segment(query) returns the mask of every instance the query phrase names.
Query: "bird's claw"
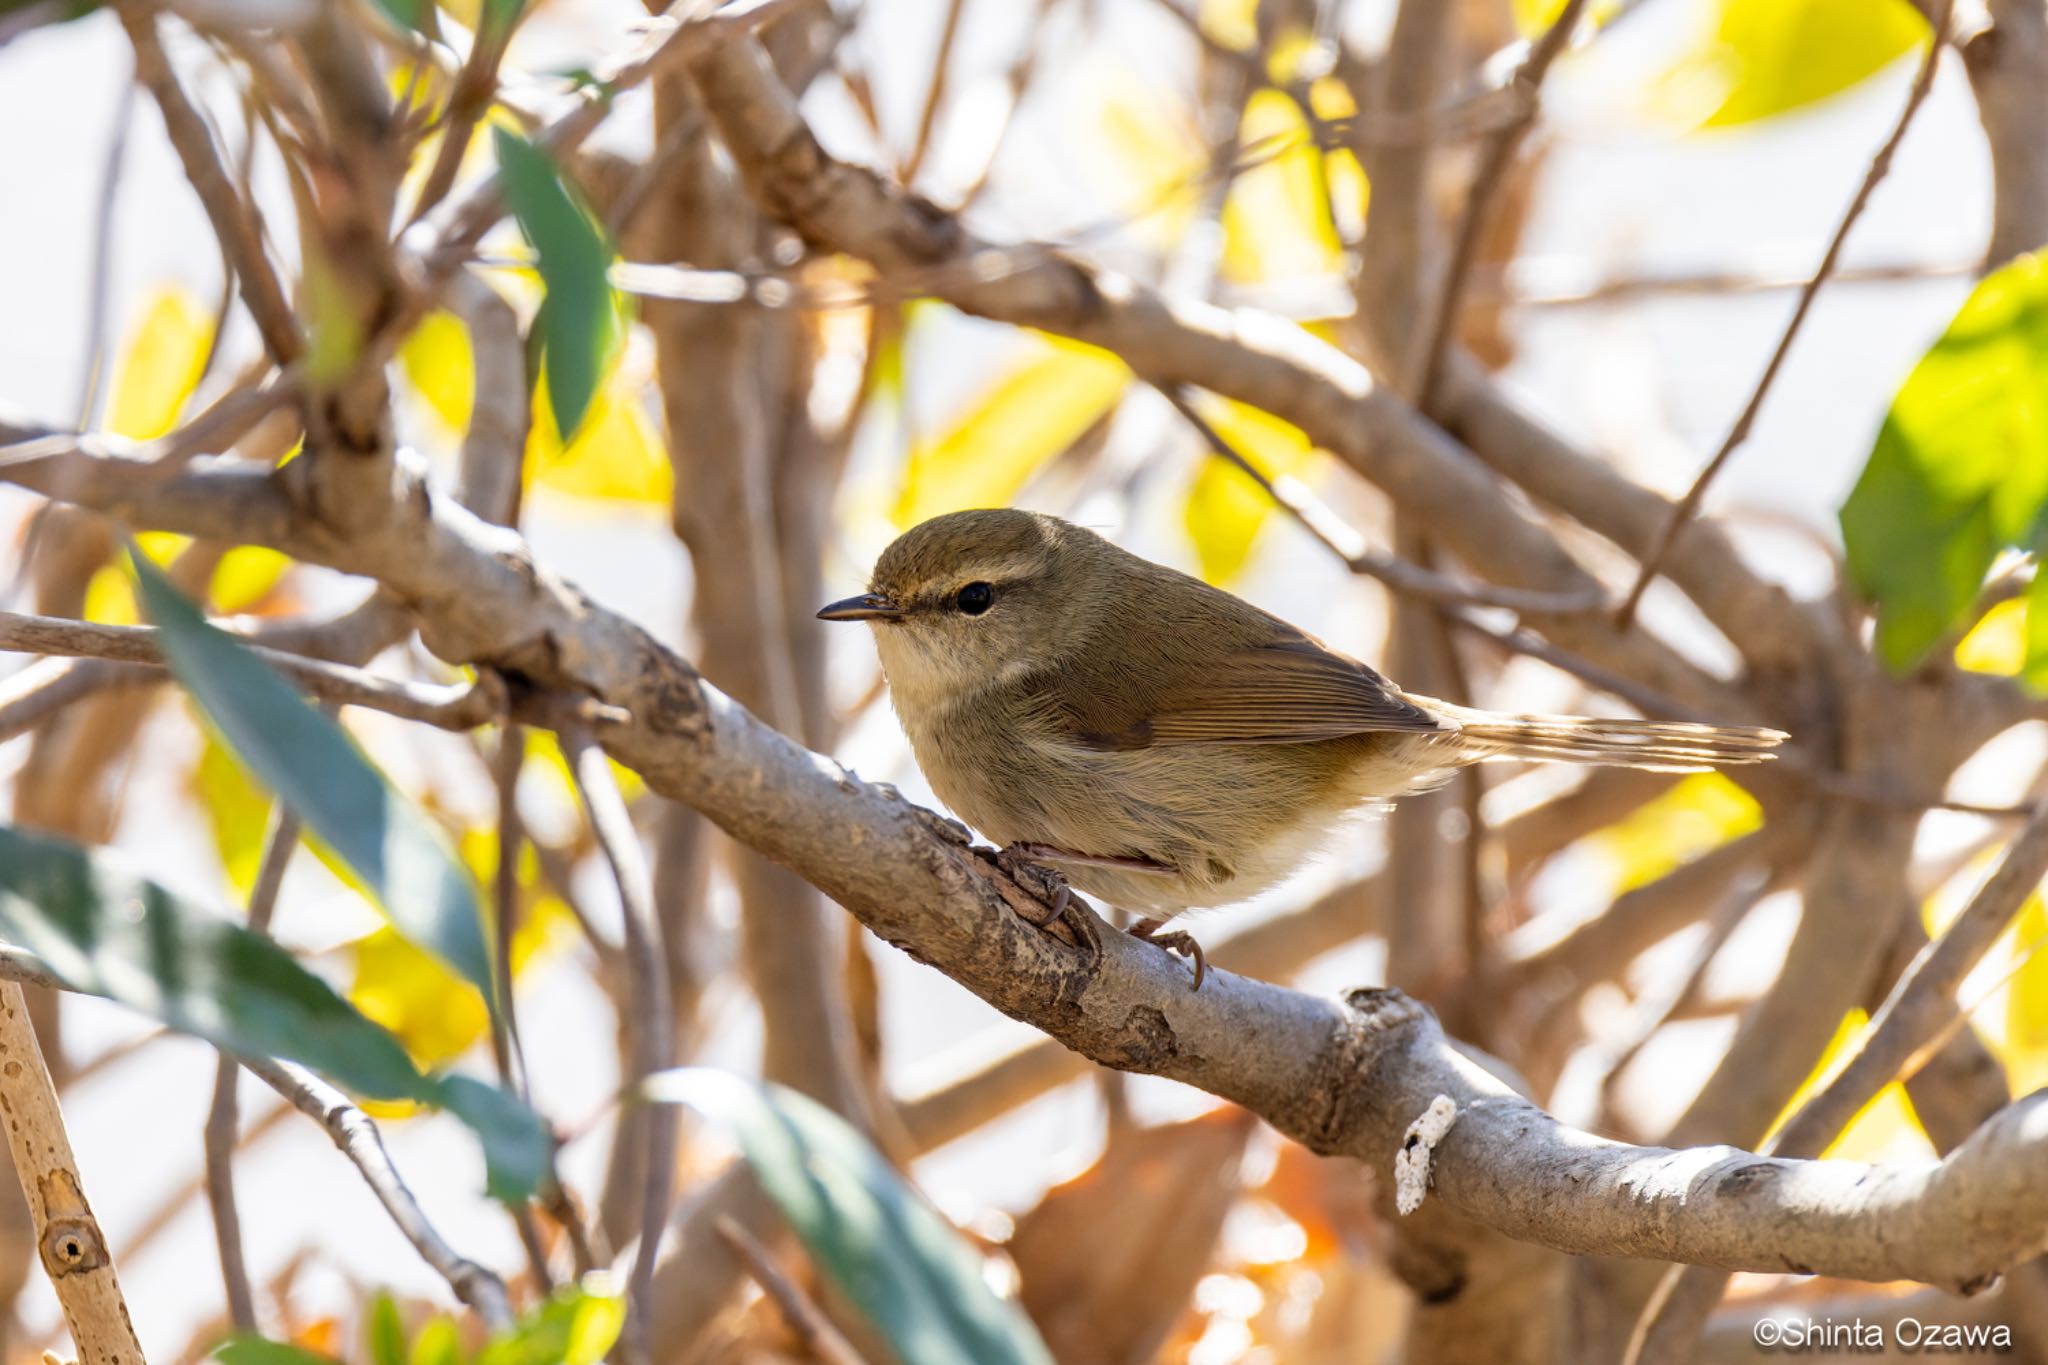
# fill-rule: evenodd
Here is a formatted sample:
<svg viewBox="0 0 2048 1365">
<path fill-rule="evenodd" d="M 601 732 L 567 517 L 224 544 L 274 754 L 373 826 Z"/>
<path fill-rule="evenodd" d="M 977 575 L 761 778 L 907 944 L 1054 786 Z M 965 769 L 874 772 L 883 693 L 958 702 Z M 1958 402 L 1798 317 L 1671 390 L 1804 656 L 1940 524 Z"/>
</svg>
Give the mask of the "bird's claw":
<svg viewBox="0 0 2048 1365">
<path fill-rule="evenodd" d="M 1133 936 L 1189 958 L 1193 965 L 1193 990 L 1199 990 L 1207 974 L 1206 955 L 1198 941 L 1188 932 L 1181 930 L 1161 932 L 1165 921 L 1145 917 L 1131 925 L 1128 932 Z"/>
<path fill-rule="evenodd" d="M 1088 952 L 1091 965 L 1101 958 L 1100 937 L 1084 905 L 1074 898 L 1065 875 L 1034 860 L 1024 848 L 1014 844 L 997 851 L 992 859 L 1008 880 L 998 879 L 996 884 L 1005 901 L 1019 917 L 1043 930 L 1056 922 L 1064 922 L 1079 945 Z"/>
</svg>

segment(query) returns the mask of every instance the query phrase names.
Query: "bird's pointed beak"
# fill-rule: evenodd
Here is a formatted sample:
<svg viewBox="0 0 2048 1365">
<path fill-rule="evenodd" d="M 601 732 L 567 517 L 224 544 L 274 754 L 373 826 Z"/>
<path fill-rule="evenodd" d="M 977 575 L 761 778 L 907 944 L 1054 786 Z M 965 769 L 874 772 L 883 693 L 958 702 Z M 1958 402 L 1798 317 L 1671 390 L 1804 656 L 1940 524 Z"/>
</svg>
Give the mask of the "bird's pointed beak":
<svg viewBox="0 0 2048 1365">
<path fill-rule="evenodd" d="M 817 611 L 817 619 L 829 621 L 899 620 L 903 614 L 902 609 L 886 595 L 867 593 L 832 603 Z"/>
</svg>

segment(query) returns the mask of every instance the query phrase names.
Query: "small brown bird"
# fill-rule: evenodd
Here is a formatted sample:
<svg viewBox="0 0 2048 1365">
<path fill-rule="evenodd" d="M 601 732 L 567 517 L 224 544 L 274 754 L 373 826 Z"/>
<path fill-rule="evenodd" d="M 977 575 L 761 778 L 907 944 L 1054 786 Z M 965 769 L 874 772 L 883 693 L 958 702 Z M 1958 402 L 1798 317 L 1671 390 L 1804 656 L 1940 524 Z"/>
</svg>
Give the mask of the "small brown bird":
<svg viewBox="0 0 2048 1365">
<path fill-rule="evenodd" d="M 901 535 L 879 557 L 867 593 L 824 607 L 822 620 L 870 622 L 897 714 L 933 790 L 953 811 L 1020 861 L 1051 867 L 1076 888 L 1146 915 L 1131 931 L 1195 956 L 1197 986 L 1203 970 L 1198 947 L 1185 935 L 1156 933 L 1175 912 L 1245 899 L 1289 876 L 1351 810 L 1432 787 L 1460 767 L 1490 759 L 1550 760 L 1680 771 L 1766 760 L 1785 735 L 1765 728 L 1492 713 L 1406 693 L 1377 672 L 1229 593 L 1124 551 L 1092 532 L 1053 517 L 1016 510 L 972 510 L 932 518 Z"/>
</svg>

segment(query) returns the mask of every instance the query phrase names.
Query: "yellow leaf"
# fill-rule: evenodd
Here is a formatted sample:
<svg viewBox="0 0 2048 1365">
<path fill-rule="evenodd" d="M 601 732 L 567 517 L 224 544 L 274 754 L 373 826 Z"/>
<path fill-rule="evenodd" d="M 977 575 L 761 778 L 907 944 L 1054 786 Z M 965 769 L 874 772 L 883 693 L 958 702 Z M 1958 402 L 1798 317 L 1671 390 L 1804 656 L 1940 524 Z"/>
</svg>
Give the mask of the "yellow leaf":
<svg viewBox="0 0 2048 1365">
<path fill-rule="evenodd" d="M 512 941 L 511 966 L 514 979 L 564 945 L 578 929 L 573 912 L 561 898 L 543 887 L 538 854 L 530 840 L 522 841 L 516 875 L 520 898 L 519 919 Z M 481 826 L 463 831 L 457 842 L 458 854 L 480 886 L 489 887 L 496 877 L 499 842 L 494 827 Z"/>
<path fill-rule="evenodd" d="M 1246 52 L 1255 48 L 1258 41 L 1256 18 L 1258 0 L 1199 0 L 1198 22 L 1203 32 L 1214 41 L 1224 46 Z"/>
<path fill-rule="evenodd" d="M 1323 156 L 1314 146 L 1306 123 L 1294 102 L 1277 90 L 1261 89 L 1248 100 L 1241 124 L 1240 143 L 1249 150 L 1262 149 L 1263 162 L 1243 171 L 1232 183 L 1220 215 L 1225 236 L 1220 271 L 1227 280 L 1244 283 L 1341 273 L 1343 251 L 1331 216 Z"/>
<path fill-rule="evenodd" d="M 1966 670 L 2004 676 L 2017 676 L 2025 666 L 2027 651 L 2027 613 L 2025 599 L 2016 598 L 1994 605 L 1958 644 L 1954 655 L 1957 666 Z"/>
<path fill-rule="evenodd" d="M 578 1302 L 564 1348 L 563 1365 L 598 1365 L 616 1341 L 625 1322 L 626 1308 L 623 1293 L 604 1293 L 604 1279 L 598 1275 L 585 1279 L 585 1296 Z"/>
<path fill-rule="evenodd" d="M 1148 101 L 1144 83 L 1126 70 L 1110 74 L 1100 84 L 1106 91 L 1094 116 L 1089 149 L 1103 158 L 1104 189 L 1123 215 L 1133 215 L 1123 230 L 1149 246 L 1165 250 L 1180 238 L 1198 206 L 1198 191 L 1210 169 L 1210 152 L 1193 117 L 1158 91 Z"/>
<path fill-rule="evenodd" d="M 479 990 L 387 925 L 348 944 L 354 972 L 347 997 L 367 1016 L 394 1033 L 421 1067 L 435 1067 L 457 1058 L 485 1036 L 490 1018 Z"/>
<path fill-rule="evenodd" d="M 265 546 L 237 546 L 225 552 L 215 569 L 210 588 L 212 605 L 221 613 L 231 615 L 251 612 L 269 598 L 293 564 L 288 557 Z"/>
<path fill-rule="evenodd" d="M 1849 1122 L 1822 1153 L 1822 1158 L 1872 1163 L 1918 1160 L 1936 1155 L 1903 1084 L 1895 1080 L 1878 1092 Z M 1853 1053 L 1868 1023 L 1868 1015 L 1860 1008 L 1848 1012 L 1816 1066 L 1770 1127 L 1773 1136 L 1805 1101 L 1831 1079 Z"/>
<path fill-rule="evenodd" d="M 246 903 L 255 882 L 268 832 L 273 802 L 248 776 L 234 756 L 209 732 L 192 777 L 192 786 L 206 817 L 221 863 L 240 903 Z"/>
<path fill-rule="evenodd" d="M 83 609 L 84 619 L 99 623 L 115 625 L 135 625 L 141 620 L 133 594 L 129 574 L 118 564 L 109 564 L 97 570 L 88 582 Z M 190 543 L 190 537 L 160 531 L 142 531 L 133 536 L 137 547 L 157 566 L 168 568 L 172 562 Z"/>
<path fill-rule="evenodd" d="M 526 473 L 533 485 L 586 498 L 668 505 L 672 495 L 672 474 L 658 426 L 646 407 L 636 386 L 622 377 L 625 367 L 620 365 L 594 395 L 575 440 L 564 450 L 554 419 L 545 381 L 534 385 L 533 416 L 526 452 Z"/>
<path fill-rule="evenodd" d="M 2012 952 L 2023 959 L 2003 988 L 2006 994 L 2002 1034 L 1992 1047 L 2007 1068 L 2011 1090 L 2014 1095 L 2027 1094 L 2048 1085 L 2048 912 L 2038 894 L 2027 901 L 2011 932 Z"/>
<path fill-rule="evenodd" d="M 906 528 L 940 513 L 970 508 L 1006 505 L 1041 466 L 1064 451 L 1113 408 L 1129 379 L 1127 367 L 1110 353 L 1068 340 L 1040 337 L 1034 343 L 1032 357 L 1009 370 L 988 387 L 948 429 L 935 438 L 922 440 L 912 449 L 893 519 Z"/>
<path fill-rule="evenodd" d="M 1592 836 L 1593 846 L 1606 854 L 1613 865 L 1617 893 L 1646 884 L 1719 845 L 1759 827 L 1762 811 L 1746 791 L 1720 773 L 1701 773 L 1684 778 L 1663 795 L 1637 809 L 1626 818 Z"/>
<path fill-rule="evenodd" d="M 213 337 L 212 318 L 187 292 L 173 286 L 155 289 L 125 341 L 109 394 L 106 427 L 117 434 L 137 440 L 155 439 L 171 430 L 200 380 Z"/>
<path fill-rule="evenodd" d="M 1687 125 L 1729 127 L 1764 119 L 1810 105 L 1855 85 L 1928 40 L 1927 21 L 1905 0 L 1718 0 L 1712 31 L 1657 82 L 1651 96 L 1655 109 Z"/>
<path fill-rule="evenodd" d="M 466 327 L 456 316 L 444 309 L 429 313 L 404 340 L 397 353 L 403 373 L 426 406 L 441 422 L 446 436 L 454 440 L 466 432 L 470 421 L 474 386 L 474 356 Z"/>
<path fill-rule="evenodd" d="M 1203 577 L 1214 584 L 1226 585 L 1237 578 L 1248 561 L 1254 540 L 1276 511 L 1272 499 L 1242 471 L 1221 457 L 1205 454 L 1188 488 L 1182 519 L 1194 546 Z M 1269 478 L 1300 476 L 1315 455 L 1307 436 L 1297 428 L 1261 410 L 1229 400 L 1206 399 L 1201 402 L 1202 413 L 1219 434 Z"/>
</svg>

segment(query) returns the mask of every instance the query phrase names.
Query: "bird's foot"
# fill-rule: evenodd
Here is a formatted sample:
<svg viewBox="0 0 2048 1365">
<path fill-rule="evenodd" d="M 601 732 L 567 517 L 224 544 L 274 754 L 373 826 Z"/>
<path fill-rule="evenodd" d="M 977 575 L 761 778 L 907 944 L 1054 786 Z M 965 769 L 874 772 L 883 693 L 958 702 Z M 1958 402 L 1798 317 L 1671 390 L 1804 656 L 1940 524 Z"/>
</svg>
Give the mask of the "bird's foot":
<svg viewBox="0 0 2048 1365">
<path fill-rule="evenodd" d="M 1161 932 L 1165 922 L 1155 918 L 1143 918 L 1132 924 L 1127 932 L 1133 936 L 1189 958 L 1193 965 L 1193 984 L 1191 989 L 1199 990 L 1207 973 L 1206 956 L 1200 944 L 1188 932 L 1180 930 Z"/>
<path fill-rule="evenodd" d="M 1009 878 L 996 881 L 997 888 L 1015 913 L 1038 928 L 1047 929 L 1055 922 L 1064 922 L 1079 945 L 1087 951 L 1091 966 L 1100 960 L 1101 943 L 1093 918 L 1074 897 L 1066 876 L 1036 860 L 1040 856 L 1057 856 L 1060 851 L 1036 844 L 1011 844 L 994 854 L 995 863 Z"/>
</svg>

